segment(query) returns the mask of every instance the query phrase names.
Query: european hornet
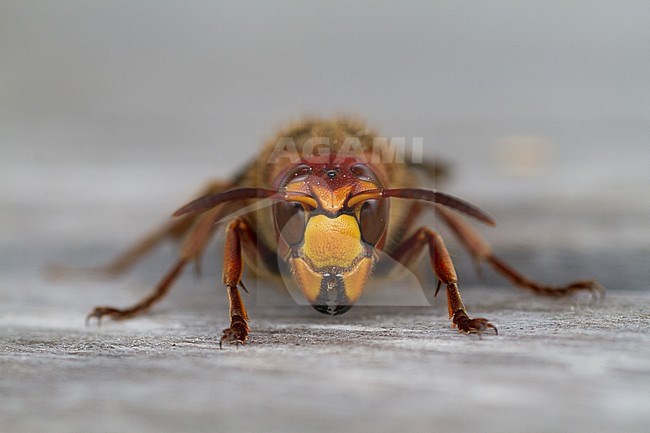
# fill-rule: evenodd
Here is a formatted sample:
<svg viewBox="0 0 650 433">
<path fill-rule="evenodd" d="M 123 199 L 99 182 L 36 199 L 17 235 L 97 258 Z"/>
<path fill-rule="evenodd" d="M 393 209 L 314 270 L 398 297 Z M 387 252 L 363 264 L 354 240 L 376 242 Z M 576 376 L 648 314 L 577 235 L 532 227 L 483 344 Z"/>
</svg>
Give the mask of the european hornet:
<svg viewBox="0 0 650 433">
<path fill-rule="evenodd" d="M 436 296 L 443 282 L 446 287 L 449 316 L 453 327 L 464 333 L 483 333 L 490 328 L 497 334 L 497 328 L 486 319 L 469 317 L 461 298 L 455 269 L 445 244 L 439 234 L 427 227 L 413 228 L 417 217 L 427 206 L 431 207 L 477 262 L 485 262 L 515 285 L 541 295 L 562 296 L 584 290 L 599 294 L 604 289 L 594 280 L 584 280 L 557 287 L 540 283 L 526 277 L 492 253 L 490 246 L 459 214 L 464 214 L 489 225 L 495 224 L 492 218 L 472 204 L 435 190 L 418 188 L 419 171 L 435 177 L 435 165 L 425 162 L 418 164 L 381 160 L 377 144 L 383 142 L 360 121 L 345 119 L 320 120 L 313 119 L 291 126 L 266 143 L 257 157 L 229 181 L 214 181 L 193 201 L 176 211 L 173 220 L 143 239 L 102 270 L 111 274 L 123 273 L 164 240 L 184 238 L 179 256 L 152 293 L 130 308 L 96 307 L 87 317 L 100 320 L 104 317 L 120 320 L 133 317 L 147 311 L 167 294 L 174 281 L 189 263 L 198 263 L 209 241 L 220 226 L 226 225 L 223 270 L 223 281 L 228 293 L 230 308 L 230 326 L 223 331 L 220 342 L 243 344 L 249 335 L 249 320 L 239 289 L 247 290 L 242 281 L 244 259 L 257 276 L 264 277 L 291 275 L 310 304 L 321 313 L 335 315 L 348 311 L 361 295 L 370 276 L 391 275 L 398 266 L 413 267 L 423 251 L 427 251 L 430 263 L 438 279 Z"/>
</svg>

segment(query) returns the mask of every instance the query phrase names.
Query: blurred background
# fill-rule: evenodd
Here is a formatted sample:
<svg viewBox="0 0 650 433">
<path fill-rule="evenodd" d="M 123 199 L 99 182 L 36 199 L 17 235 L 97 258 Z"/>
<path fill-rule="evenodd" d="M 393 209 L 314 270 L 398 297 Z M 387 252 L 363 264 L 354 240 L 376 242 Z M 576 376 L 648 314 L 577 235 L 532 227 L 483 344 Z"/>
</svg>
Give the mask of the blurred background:
<svg viewBox="0 0 650 433">
<path fill-rule="evenodd" d="M 596 276 L 610 289 L 644 289 L 650 274 L 648 255 L 650 244 L 650 3 L 644 1 L 590 2 L 379 2 L 275 2 L 71 1 L 33 2 L 1 1 L 0 7 L 0 272 L 15 279 L 38 278 L 43 265 L 54 260 L 92 266 L 111 257 L 139 235 L 164 220 L 209 178 L 230 176 L 281 126 L 304 115 L 354 114 L 366 119 L 385 136 L 423 137 L 426 153 L 448 163 L 452 175 L 442 187 L 483 207 L 498 219 L 498 228 L 483 231 L 500 253 L 529 273 L 552 282 Z M 174 254 L 171 250 L 147 268 L 156 276 Z M 478 284 L 468 260 L 458 260 L 466 282 Z M 488 275 L 488 284 L 502 284 Z"/>
<path fill-rule="evenodd" d="M 327 431 L 333 428 L 357 431 L 648 431 L 648 306 L 645 302 L 650 271 L 650 1 L 325 1 L 60 1 L 0 0 L 0 389 L 0 431 Z M 450 176 L 438 187 L 479 205 L 499 221 L 496 228 L 480 227 L 500 255 L 530 275 L 554 283 L 596 276 L 612 294 L 626 288 L 592 309 L 581 300 L 546 302 L 518 292 L 489 271 L 480 280 L 466 254 L 449 240 L 470 312 L 484 313 L 499 326 L 500 337 L 463 337 L 449 330 L 443 298 L 439 297 L 435 309 L 355 309 L 343 316 L 327 317 L 308 309 L 253 308 L 253 343 L 244 349 L 216 350 L 219 332 L 226 324 L 226 300 L 218 280 L 221 272 L 219 247 L 205 257 L 203 280 L 188 272 L 179 286 L 151 315 L 131 321 L 84 327 L 83 316 L 98 303 L 125 307 L 148 292 L 176 255 L 173 245 L 165 246 L 128 277 L 115 281 L 78 278 L 46 280 L 43 267 L 53 262 L 92 267 L 110 259 L 145 232 L 160 224 L 210 178 L 231 176 L 280 127 L 304 115 L 359 115 L 386 137 L 422 137 L 427 155 L 447 164 Z"/>
</svg>

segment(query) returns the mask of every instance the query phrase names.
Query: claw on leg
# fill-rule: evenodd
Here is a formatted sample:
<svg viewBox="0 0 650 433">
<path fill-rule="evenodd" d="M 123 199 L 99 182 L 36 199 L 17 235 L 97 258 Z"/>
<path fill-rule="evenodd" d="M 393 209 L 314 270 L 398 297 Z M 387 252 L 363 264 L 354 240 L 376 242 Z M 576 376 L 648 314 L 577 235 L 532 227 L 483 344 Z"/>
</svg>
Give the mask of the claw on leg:
<svg viewBox="0 0 650 433">
<path fill-rule="evenodd" d="M 91 319 L 96 318 L 98 326 L 101 325 L 101 322 L 104 317 L 108 317 L 113 320 L 121 320 L 129 318 L 135 316 L 137 312 L 134 313 L 131 309 L 122 310 L 111 307 L 95 307 L 86 317 L 86 326 L 90 325 L 89 324 Z"/>
<path fill-rule="evenodd" d="M 578 281 L 571 283 L 566 286 L 562 287 L 559 291 L 561 290 L 560 296 L 572 294 L 579 291 L 588 291 L 592 298 L 599 300 L 604 299 L 605 295 L 605 288 L 595 279 L 590 280 L 584 280 Z"/>
<path fill-rule="evenodd" d="M 492 254 L 485 258 L 498 272 L 508 278 L 517 286 L 530 290 L 539 295 L 554 297 L 561 297 L 571 295 L 577 292 L 585 291 L 598 300 L 604 298 L 605 294 L 605 288 L 597 281 L 593 279 L 576 281 L 563 286 L 555 286 L 539 283 L 524 276 L 502 260 Z"/>
<path fill-rule="evenodd" d="M 488 319 L 482 318 L 471 318 L 468 316 L 460 295 L 457 284 L 453 283 L 447 285 L 448 303 L 449 315 L 452 322 L 452 327 L 456 327 L 461 332 L 468 334 L 474 333 L 479 335 L 479 337 L 489 329 L 493 329 L 496 335 L 498 335 L 498 331 L 496 327 L 490 323 Z"/>
<path fill-rule="evenodd" d="M 159 283 L 154 291 L 132 307 L 123 309 L 119 309 L 112 307 L 96 307 L 87 315 L 86 320 L 87 326 L 91 318 L 96 318 L 99 326 L 103 317 L 108 317 L 114 320 L 122 320 L 134 317 L 147 311 L 157 302 L 167 294 L 172 284 L 183 269 L 187 261 L 184 259 L 180 259 L 172 266 L 168 272 Z"/>
<path fill-rule="evenodd" d="M 249 330 L 250 330 L 246 321 L 243 317 L 237 315 L 232 317 L 230 327 L 224 330 L 220 339 L 219 344 L 221 350 L 224 342 L 232 344 L 240 345 L 244 345 L 247 339 Z"/>
<path fill-rule="evenodd" d="M 489 329 L 493 329 L 496 335 L 498 335 L 498 329 L 485 318 L 470 318 L 463 309 L 458 309 L 452 316 L 452 326 L 457 328 L 461 332 L 466 334 L 475 333 L 479 335 L 479 336 L 484 333 Z"/>
</svg>

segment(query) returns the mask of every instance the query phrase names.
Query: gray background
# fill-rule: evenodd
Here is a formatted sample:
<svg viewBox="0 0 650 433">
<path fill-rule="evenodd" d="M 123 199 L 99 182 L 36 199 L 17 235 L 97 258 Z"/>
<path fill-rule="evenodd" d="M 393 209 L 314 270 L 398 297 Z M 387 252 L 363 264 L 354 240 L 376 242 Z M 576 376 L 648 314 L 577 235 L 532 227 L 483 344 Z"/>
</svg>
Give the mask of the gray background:
<svg viewBox="0 0 650 433">
<path fill-rule="evenodd" d="M 346 2 L 78 2 L 1 1 L 0 8 L 0 320 L 4 349 L 0 372 L 3 430 L 44 430 L 56 418 L 55 430 L 81 430 L 102 430 L 219 429 L 264 430 L 264 419 L 246 425 L 246 415 L 233 415 L 230 406 L 247 401 L 241 390 L 260 382 L 251 406 L 274 421 L 275 430 L 320 430 L 304 421 L 332 403 L 332 420 L 343 420 L 355 430 L 352 395 L 368 398 L 377 405 L 357 407 L 375 429 L 397 430 L 399 424 L 382 421 L 389 395 L 414 395 L 422 405 L 397 406 L 415 431 L 439 421 L 442 430 L 453 430 L 461 415 L 466 429 L 559 431 L 568 421 L 592 431 L 623 425 L 641 431 L 648 425 L 648 360 L 632 349 L 647 341 L 650 228 L 650 3 L 646 2 Z M 228 177 L 279 127 L 306 114 L 330 116 L 341 113 L 361 116 L 387 136 L 423 137 L 427 154 L 443 159 L 454 169 L 443 189 L 475 202 L 495 216 L 500 225 L 483 231 L 500 253 L 531 274 L 553 282 L 595 276 L 621 297 L 608 312 L 614 314 L 592 341 L 619 341 L 615 356 L 582 351 L 591 339 L 569 333 L 564 341 L 531 342 L 511 328 L 516 340 L 478 349 L 447 331 L 443 308 L 436 307 L 433 333 L 409 333 L 410 319 L 426 330 L 428 313 L 362 314 L 331 322 L 302 309 L 294 319 L 260 310 L 259 339 L 235 356 L 246 358 L 233 376 L 222 372 L 234 366 L 233 351 L 214 354 L 214 336 L 225 324 L 225 302 L 214 284 L 220 272 L 216 248 L 200 281 L 188 275 L 157 317 L 108 326 L 98 334 L 82 327 L 82 315 L 97 303 L 127 304 L 145 292 L 173 258 L 174 248 L 165 248 L 131 276 L 115 282 L 45 280 L 42 267 L 53 261 L 92 266 L 113 256 L 139 234 L 162 221 L 209 177 Z M 510 386 L 499 386 L 477 373 L 470 383 L 463 368 L 448 371 L 449 383 L 428 382 L 425 376 L 409 376 L 413 370 L 452 361 L 478 372 L 482 364 L 458 358 L 463 350 L 484 351 L 493 362 L 492 373 L 525 348 L 534 354 L 537 343 L 568 352 L 558 366 L 521 362 Z M 523 313 L 548 312 L 554 320 L 566 312 L 560 304 L 539 304 L 514 291 L 502 291 L 505 301 L 482 300 L 480 287 L 504 285 L 490 273 L 478 280 L 466 256 L 454 248 L 458 269 L 474 303 L 492 318 L 509 310 L 502 322 L 518 324 Z M 451 387 L 489 393 L 492 399 L 470 401 L 477 409 L 474 418 L 448 403 L 443 414 L 425 410 Z M 526 371 L 548 371 L 550 383 L 568 383 L 588 358 L 601 361 L 573 387 L 549 390 Z M 275 364 L 297 368 L 286 395 L 266 395 L 279 384 L 270 379 Z M 540 401 L 520 399 L 530 389 L 544 396 L 558 422 L 532 416 Z M 340 362 L 363 361 L 387 381 L 375 382 L 360 369 L 337 375 Z M 644 399 L 619 400 L 619 409 L 606 413 L 607 393 L 620 398 L 631 383 Z M 378 343 L 371 331 L 385 326 L 408 343 Z M 612 384 L 585 386 L 602 375 L 604 363 L 615 363 Z M 143 400 L 166 387 L 187 404 L 173 406 L 167 398 Z M 213 372 L 211 386 L 189 372 L 194 361 Z M 279 408 L 302 407 L 295 422 L 264 402 L 276 398 Z M 543 328 L 551 319 L 541 313 L 532 339 L 563 330 Z M 323 346 L 311 351 L 292 347 L 315 336 Z M 212 400 L 226 377 L 233 398 Z M 511 413 L 509 425 L 488 417 L 492 409 Z M 295 340 L 274 340 L 276 327 L 286 326 Z M 41 399 L 45 388 L 51 390 L 60 404 Z M 186 423 L 166 422 L 165 415 L 185 417 Z M 296 395 L 314 397 L 313 404 L 296 402 Z M 638 332 L 628 339 L 618 334 L 631 328 Z M 362 351 L 342 342 L 356 339 Z M 313 378 L 301 360 L 321 375 Z M 107 371 L 125 374 L 117 381 Z M 591 413 L 603 416 L 585 424 Z M 317 367 L 319 356 L 332 357 Z"/>
</svg>

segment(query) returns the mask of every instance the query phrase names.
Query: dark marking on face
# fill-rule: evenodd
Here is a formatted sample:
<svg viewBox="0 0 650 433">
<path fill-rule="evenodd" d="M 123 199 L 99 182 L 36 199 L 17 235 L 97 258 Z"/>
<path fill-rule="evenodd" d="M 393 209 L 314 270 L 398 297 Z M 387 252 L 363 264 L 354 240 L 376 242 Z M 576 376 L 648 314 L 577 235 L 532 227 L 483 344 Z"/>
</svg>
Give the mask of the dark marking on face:
<svg viewBox="0 0 650 433">
<path fill-rule="evenodd" d="M 326 273 L 322 278 L 320 292 L 313 306 L 316 310 L 324 314 L 333 315 L 339 315 L 348 311 L 352 306 L 349 301 L 345 292 L 345 282 L 340 274 L 336 274 Z"/>
</svg>

